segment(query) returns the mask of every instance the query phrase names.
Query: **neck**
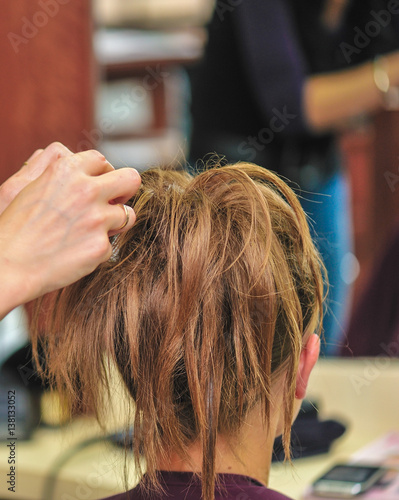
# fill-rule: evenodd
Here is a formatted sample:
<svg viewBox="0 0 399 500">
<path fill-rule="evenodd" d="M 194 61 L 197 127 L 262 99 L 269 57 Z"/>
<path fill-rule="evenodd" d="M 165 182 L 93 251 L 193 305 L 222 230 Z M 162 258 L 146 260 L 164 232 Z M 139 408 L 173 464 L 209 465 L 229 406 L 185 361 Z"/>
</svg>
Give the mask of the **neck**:
<svg viewBox="0 0 399 500">
<path fill-rule="evenodd" d="M 272 421 L 272 425 L 265 426 L 259 408 L 251 412 L 239 433 L 234 439 L 228 439 L 219 435 L 217 439 L 216 450 L 216 473 L 222 473 L 237 474 L 250 476 L 267 486 L 268 481 L 274 441 L 278 425 Z M 172 451 L 165 459 L 158 461 L 157 468 L 161 470 L 187 472 L 200 472 L 202 467 L 202 450 L 201 443 L 194 443 L 188 450 L 189 461 L 184 460 L 177 454 Z"/>
</svg>

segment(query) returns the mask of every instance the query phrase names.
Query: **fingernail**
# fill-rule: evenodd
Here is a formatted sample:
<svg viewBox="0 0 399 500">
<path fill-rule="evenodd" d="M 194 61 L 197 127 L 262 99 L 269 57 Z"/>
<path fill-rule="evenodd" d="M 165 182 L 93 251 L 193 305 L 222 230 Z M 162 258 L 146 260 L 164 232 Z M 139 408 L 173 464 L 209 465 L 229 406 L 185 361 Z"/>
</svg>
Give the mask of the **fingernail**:
<svg viewBox="0 0 399 500">
<path fill-rule="evenodd" d="M 134 168 L 132 168 L 132 172 L 133 170 L 137 175 L 137 176 L 141 178 L 141 177 L 138 171 Z"/>
</svg>

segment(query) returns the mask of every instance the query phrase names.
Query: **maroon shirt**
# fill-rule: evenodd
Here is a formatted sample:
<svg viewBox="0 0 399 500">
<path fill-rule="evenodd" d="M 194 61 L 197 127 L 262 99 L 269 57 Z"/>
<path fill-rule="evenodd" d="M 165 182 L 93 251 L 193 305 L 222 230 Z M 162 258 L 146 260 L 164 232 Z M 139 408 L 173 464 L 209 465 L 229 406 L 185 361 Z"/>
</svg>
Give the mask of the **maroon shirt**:
<svg viewBox="0 0 399 500">
<path fill-rule="evenodd" d="M 103 500 L 158 500 L 162 499 L 173 500 L 201 500 L 201 486 L 200 481 L 197 476 L 190 472 L 172 472 L 160 471 L 160 481 L 165 491 L 165 494 L 157 495 L 153 493 L 147 493 L 139 486 L 128 492 L 119 494 Z M 268 489 L 255 479 L 246 476 L 233 474 L 219 474 L 220 486 L 217 486 L 215 492 L 215 500 L 290 500 L 289 498 L 275 491 Z"/>
</svg>

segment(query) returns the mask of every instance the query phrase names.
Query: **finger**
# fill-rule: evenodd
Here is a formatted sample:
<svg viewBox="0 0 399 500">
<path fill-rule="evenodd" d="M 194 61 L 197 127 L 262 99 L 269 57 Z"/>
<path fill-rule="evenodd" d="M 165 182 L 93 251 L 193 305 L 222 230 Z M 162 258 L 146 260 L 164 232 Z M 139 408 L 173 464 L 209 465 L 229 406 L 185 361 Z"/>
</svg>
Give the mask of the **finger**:
<svg viewBox="0 0 399 500">
<path fill-rule="evenodd" d="M 87 175 L 96 176 L 110 172 L 112 172 L 116 169 L 107 161 L 103 154 L 95 150 L 87 150 L 73 155 L 70 160 L 71 164 L 83 170 Z"/>
<path fill-rule="evenodd" d="M 48 166 L 52 164 L 61 158 L 72 157 L 73 153 L 67 148 L 62 144 L 58 142 L 54 142 L 48 146 L 43 150 L 37 150 L 31 157 L 27 162 L 27 170 L 26 171 L 29 178 L 33 180 L 40 176 Z"/>
<path fill-rule="evenodd" d="M 31 161 L 42 153 L 43 153 L 44 150 L 42 149 L 37 149 L 28 159 L 24 164 L 25 165 L 26 165 Z"/>
<path fill-rule="evenodd" d="M 102 194 L 105 200 L 115 203 L 126 203 L 138 190 L 141 184 L 141 178 L 137 170 L 130 168 L 122 168 L 100 177 L 97 181 L 101 182 Z"/>
<path fill-rule="evenodd" d="M 25 161 L 20 169 L 17 173 L 17 175 L 21 174 L 23 175 L 27 175 L 28 179 L 30 177 L 29 174 L 25 173 L 29 170 L 28 164 L 29 166 L 29 163 L 41 154 L 44 150 L 42 149 L 38 149 Z"/>
<path fill-rule="evenodd" d="M 113 215 L 112 226 L 108 232 L 108 236 L 111 236 L 128 231 L 134 224 L 136 217 L 134 211 L 130 206 L 126 205 L 119 204 L 113 206 L 112 217 Z"/>
</svg>

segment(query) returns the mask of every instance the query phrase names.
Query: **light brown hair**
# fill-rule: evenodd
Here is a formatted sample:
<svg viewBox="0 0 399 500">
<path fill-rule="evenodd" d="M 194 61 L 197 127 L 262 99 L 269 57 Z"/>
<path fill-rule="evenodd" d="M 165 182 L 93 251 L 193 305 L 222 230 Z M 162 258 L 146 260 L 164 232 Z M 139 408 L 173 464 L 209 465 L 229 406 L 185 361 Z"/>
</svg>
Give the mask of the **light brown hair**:
<svg viewBox="0 0 399 500">
<path fill-rule="evenodd" d="M 305 333 L 321 325 L 323 293 L 322 265 L 311 239 L 305 215 L 294 193 L 278 176 L 249 162 L 209 169 L 194 177 L 185 172 L 168 169 L 154 169 L 142 173 L 142 186 L 131 202 L 137 217 L 134 227 L 127 233 L 114 238 L 114 253 L 112 258 L 87 277 L 59 292 L 47 321 L 49 332 L 46 342 L 47 374 L 54 385 L 66 394 L 72 406 L 82 402 L 97 410 L 101 402 L 101 392 L 107 383 L 107 365 L 104 355 L 116 363 L 135 405 L 134 430 L 134 449 L 138 469 L 140 452 L 144 454 L 148 480 L 156 485 L 156 459 L 172 449 L 186 459 L 189 445 L 200 441 L 203 450 L 202 481 L 204 500 L 213 500 L 215 480 L 215 444 L 217 435 L 232 436 L 239 430 L 249 410 L 260 403 L 267 422 L 271 407 L 271 384 L 277 374 L 286 369 L 284 400 L 285 422 L 283 439 L 288 454 L 294 400 L 296 371 Z"/>
</svg>

